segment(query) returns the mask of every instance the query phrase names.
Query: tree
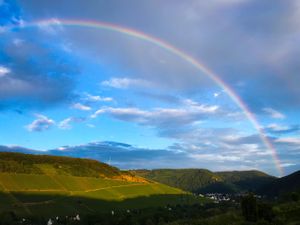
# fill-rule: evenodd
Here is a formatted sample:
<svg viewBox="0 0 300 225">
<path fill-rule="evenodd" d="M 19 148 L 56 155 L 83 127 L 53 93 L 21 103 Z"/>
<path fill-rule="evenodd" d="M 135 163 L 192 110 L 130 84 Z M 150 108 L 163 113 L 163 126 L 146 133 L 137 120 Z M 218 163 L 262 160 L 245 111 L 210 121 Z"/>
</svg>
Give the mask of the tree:
<svg viewBox="0 0 300 225">
<path fill-rule="evenodd" d="M 253 194 L 248 194 L 248 195 L 242 198 L 241 203 L 242 213 L 244 217 L 247 221 L 256 222 L 257 220 L 257 201 Z"/>
</svg>

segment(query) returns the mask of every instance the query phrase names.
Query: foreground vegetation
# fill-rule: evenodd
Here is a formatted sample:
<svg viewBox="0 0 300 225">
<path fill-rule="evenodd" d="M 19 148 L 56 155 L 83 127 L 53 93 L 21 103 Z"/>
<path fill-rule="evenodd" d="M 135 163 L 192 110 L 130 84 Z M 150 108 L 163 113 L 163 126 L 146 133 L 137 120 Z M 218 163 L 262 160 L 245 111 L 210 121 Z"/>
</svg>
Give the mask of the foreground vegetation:
<svg viewBox="0 0 300 225">
<path fill-rule="evenodd" d="M 0 215 L 0 225 L 21 224 L 25 224 L 46 225 L 50 220 L 53 225 L 133 225 L 230 225 L 298 225 L 300 221 L 300 201 L 292 197 L 292 199 L 287 199 L 271 203 L 256 199 L 253 195 L 250 194 L 241 198 L 239 203 L 229 203 L 229 202 L 217 204 L 211 203 L 201 204 L 197 203 L 191 204 L 187 204 L 187 202 L 181 202 L 181 204 L 172 205 L 168 204 L 164 206 L 155 206 L 144 208 L 127 209 L 121 207 L 122 203 L 119 207 L 109 211 L 100 211 L 96 213 L 91 212 L 82 215 L 76 213 L 59 216 L 48 217 L 35 215 L 29 216 L 25 218 L 17 216 L 12 212 L 5 212 Z M 161 201 L 163 196 L 158 196 L 154 201 Z M 124 203 L 128 208 L 129 202 Z M 145 201 L 149 201 L 146 199 L 139 199 Z"/>
</svg>

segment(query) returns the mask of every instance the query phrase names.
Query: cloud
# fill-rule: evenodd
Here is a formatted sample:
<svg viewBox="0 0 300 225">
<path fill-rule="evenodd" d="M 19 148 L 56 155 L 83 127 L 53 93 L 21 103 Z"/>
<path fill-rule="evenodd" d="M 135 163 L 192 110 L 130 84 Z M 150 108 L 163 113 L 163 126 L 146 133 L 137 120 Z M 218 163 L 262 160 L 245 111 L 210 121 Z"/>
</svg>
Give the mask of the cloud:
<svg viewBox="0 0 300 225">
<path fill-rule="evenodd" d="M 286 137 L 284 138 L 279 138 L 275 140 L 276 143 L 280 143 L 285 144 L 295 145 L 300 147 L 300 137 Z"/>
<path fill-rule="evenodd" d="M 93 95 L 86 93 L 85 92 L 85 97 L 81 98 L 84 100 L 88 102 L 109 102 L 113 101 L 113 98 L 111 97 L 102 97 L 98 95 Z"/>
<path fill-rule="evenodd" d="M 271 124 L 264 128 L 265 131 L 272 134 L 286 134 L 293 133 L 299 131 L 300 131 L 300 126 L 298 125 L 291 125 L 293 126 L 284 125 L 274 124 L 276 123 L 272 124 Z"/>
<path fill-rule="evenodd" d="M 84 111 L 90 111 L 92 108 L 89 106 L 84 105 L 80 103 L 76 103 L 72 105 L 72 108 Z"/>
<path fill-rule="evenodd" d="M 272 118 L 277 119 L 285 119 L 286 117 L 285 115 L 279 112 L 274 109 L 270 108 L 263 108 L 263 111 L 269 114 Z"/>
<path fill-rule="evenodd" d="M 142 79 L 121 78 L 112 78 L 109 80 L 107 80 L 100 83 L 104 86 L 106 86 L 121 89 L 126 89 L 132 87 L 151 87 L 152 85 L 150 82 Z"/>
<path fill-rule="evenodd" d="M 142 125 L 153 126 L 161 128 L 167 127 L 182 126 L 190 125 L 196 122 L 198 122 L 212 115 L 217 114 L 219 110 L 219 106 L 215 105 L 202 105 L 197 103 L 190 100 L 186 100 L 184 107 L 180 108 L 158 108 L 150 110 L 144 110 L 137 108 L 119 108 L 107 107 L 101 108 L 94 113 L 91 117 L 95 118 L 102 114 L 107 114 L 117 119 L 129 122 L 133 122 Z"/>
<path fill-rule="evenodd" d="M 6 67 L 0 65 L 0 78 L 5 76 L 10 73 L 10 69 Z"/>
<path fill-rule="evenodd" d="M 72 127 L 72 123 L 80 123 L 85 121 L 85 118 L 79 117 L 70 117 L 68 118 L 67 118 L 61 121 L 58 125 L 59 128 L 61 129 L 68 130 L 66 129 L 71 129 Z"/>
<path fill-rule="evenodd" d="M 38 132 L 44 131 L 50 129 L 55 123 L 55 121 L 43 115 L 38 114 L 36 115 L 37 119 L 35 120 L 30 124 L 26 126 L 27 130 L 33 132 L 33 131 Z"/>
<path fill-rule="evenodd" d="M 43 22 L 38 22 L 37 27 L 38 25 L 38 28 L 44 32 L 46 32 L 46 33 L 54 35 L 58 33 L 58 32 L 63 30 L 63 26 L 61 26 L 61 21 L 60 23 L 59 19 L 55 18 L 52 18 L 50 19 L 45 22 L 41 21 Z M 47 22 L 50 21 L 50 24 Z"/>
</svg>

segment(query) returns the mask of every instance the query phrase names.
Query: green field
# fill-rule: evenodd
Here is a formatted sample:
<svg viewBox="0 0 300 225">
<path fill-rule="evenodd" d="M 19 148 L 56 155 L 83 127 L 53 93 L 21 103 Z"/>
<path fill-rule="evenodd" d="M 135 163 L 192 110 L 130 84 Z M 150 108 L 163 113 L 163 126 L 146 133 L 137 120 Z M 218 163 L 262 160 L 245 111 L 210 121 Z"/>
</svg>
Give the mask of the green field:
<svg viewBox="0 0 300 225">
<path fill-rule="evenodd" d="M 0 211 L 13 211 L 17 214 L 22 215 L 65 215 L 75 213 L 93 213 L 101 211 L 128 209 L 149 207 L 164 206 L 168 204 L 175 204 L 182 203 L 186 204 L 204 201 L 186 193 L 178 189 L 157 183 L 145 183 L 131 182 L 113 179 L 103 178 L 83 177 L 79 177 L 63 175 L 26 174 L 0 173 Z"/>
</svg>

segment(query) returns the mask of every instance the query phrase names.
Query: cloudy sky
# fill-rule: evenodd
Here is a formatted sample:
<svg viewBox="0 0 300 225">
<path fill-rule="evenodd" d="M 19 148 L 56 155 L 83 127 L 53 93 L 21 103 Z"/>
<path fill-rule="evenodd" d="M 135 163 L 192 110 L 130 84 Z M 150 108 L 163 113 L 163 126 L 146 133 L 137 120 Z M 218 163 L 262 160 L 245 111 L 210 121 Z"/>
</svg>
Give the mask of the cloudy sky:
<svg viewBox="0 0 300 225">
<path fill-rule="evenodd" d="M 274 175 L 287 174 L 300 169 L 300 12 L 299 0 L 274 0 L 270 1 L 252 0 L 213 0 L 209 1 L 193 0 L 184 1 L 176 0 L 126 0 L 122 1 L 82 0 L 63 1 L 53 0 L 0 0 L 0 150 L 47 151 L 52 154 L 95 158 L 123 168 L 207 168 L 213 170 L 236 170 L 259 169 Z M 91 24 L 105 24 L 112 29 L 104 29 Z M 203 66 L 214 74 L 212 79 L 211 72 L 203 71 Z"/>
</svg>

